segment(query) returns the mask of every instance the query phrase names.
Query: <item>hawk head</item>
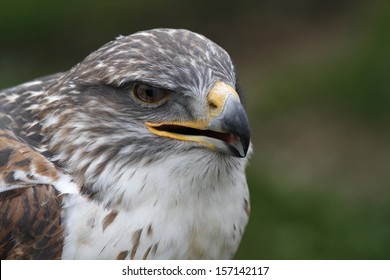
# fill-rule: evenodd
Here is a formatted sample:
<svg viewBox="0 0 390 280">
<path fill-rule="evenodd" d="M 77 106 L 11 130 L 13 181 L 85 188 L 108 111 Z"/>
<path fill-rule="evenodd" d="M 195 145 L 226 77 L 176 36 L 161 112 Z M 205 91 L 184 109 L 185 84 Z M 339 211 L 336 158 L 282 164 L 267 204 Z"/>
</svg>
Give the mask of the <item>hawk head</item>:
<svg viewBox="0 0 390 280">
<path fill-rule="evenodd" d="M 226 51 L 203 36 L 186 30 L 154 29 L 119 38 L 105 45 L 93 53 L 61 77 L 60 81 L 50 88 L 43 102 L 45 110 L 39 110 L 47 145 L 55 155 L 55 160 L 64 166 L 84 184 L 92 183 L 103 171 L 112 170 L 113 175 L 133 163 L 146 165 L 170 156 L 187 155 L 191 161 L 202 160 L 210 165 L 215 160 L 229 166 L 244 166 L 250 143 L 250 132 L 248 120 L 237 87 L 236 73 L 232 62 Z"/>
</svg>

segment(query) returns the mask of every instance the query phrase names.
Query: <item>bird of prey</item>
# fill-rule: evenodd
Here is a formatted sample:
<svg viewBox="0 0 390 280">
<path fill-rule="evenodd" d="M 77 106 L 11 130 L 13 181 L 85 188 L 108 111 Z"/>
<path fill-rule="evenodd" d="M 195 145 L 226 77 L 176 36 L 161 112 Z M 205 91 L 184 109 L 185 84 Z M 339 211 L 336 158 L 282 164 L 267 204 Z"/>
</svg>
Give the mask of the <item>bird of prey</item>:
<svg viewBox="0 0 390 280">
<path fill-rule="evenodd" d="M 94 52 L 68 71 L 37 79 L 0 92 L 0 259 L 231 259 L 238 247 L 249 216 L 249 196 L 245 173 L 247 162 L 251 151 L 249 122 L 242 104 L 234 66 L 227 52 L 219 46 L 203 36 L 187 30 L 169 29 L 154 29 L 116 38 Z"/>
</svg>

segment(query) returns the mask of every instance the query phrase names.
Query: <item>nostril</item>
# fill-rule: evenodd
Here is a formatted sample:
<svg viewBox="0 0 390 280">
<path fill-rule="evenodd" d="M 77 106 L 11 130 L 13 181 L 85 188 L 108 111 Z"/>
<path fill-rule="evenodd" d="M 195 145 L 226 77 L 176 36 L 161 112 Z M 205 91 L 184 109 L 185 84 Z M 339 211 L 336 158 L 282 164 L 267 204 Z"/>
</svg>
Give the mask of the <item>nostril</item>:
<svg viewBox="0 0 390 280">
<path fill-rule="evenodd" d="M 213 110 L 217 109 L 218 108 L 217 103 L 216 105 L 213 101 L 209 101 L 208 104 L 210 109 Z"/>
</svg>

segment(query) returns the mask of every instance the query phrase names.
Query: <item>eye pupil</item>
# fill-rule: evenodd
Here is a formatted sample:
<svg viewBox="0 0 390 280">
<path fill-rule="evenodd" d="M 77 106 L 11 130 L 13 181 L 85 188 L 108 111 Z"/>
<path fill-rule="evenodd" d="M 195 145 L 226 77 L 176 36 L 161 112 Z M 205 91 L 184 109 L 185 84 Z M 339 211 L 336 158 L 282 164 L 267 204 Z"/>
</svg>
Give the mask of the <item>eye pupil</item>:
<svg viewBox="0 0 390 280">
<path fill-rule="evenodd" d="M 146 88 L 145 93 L 147 96 L 147 97 L 152 98 L 154 96 L 155 92 L 155 91 L 151 89 L 147 89 Z"/>
<path fill-rule="evenodd" d="M 157 103 L 163 100 L 164 100 L 168 93 L 166 90 L 159 88 L 154 87 L 147 85 L 138 84 L 133 86 L 133 93 L 136 98 L 145 103 L 151 103 L 149 104 Z"/>
</svg>

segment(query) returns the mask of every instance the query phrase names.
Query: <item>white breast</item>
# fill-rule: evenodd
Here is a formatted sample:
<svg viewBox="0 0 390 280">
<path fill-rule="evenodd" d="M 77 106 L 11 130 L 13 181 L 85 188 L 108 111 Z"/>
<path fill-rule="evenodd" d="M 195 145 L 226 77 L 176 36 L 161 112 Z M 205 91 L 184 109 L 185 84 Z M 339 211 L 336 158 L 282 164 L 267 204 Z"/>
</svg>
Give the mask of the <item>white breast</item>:
<svg viewBox="0 0 390 280">
<path fill-rule="evenodd" d="M 145 167 L 130 168 L 120 176 L 107 192 L 105 203 L 99 203 L 77 195 L 69 195 L 64 214 L 66 233 L 62 259 L 114 259 L 118 258 L 137 259 L 227 259 L 233 256 L 238 246 L 248 218 L 248 193 L 244 170 L 246 162 L 233 168 L 226 169 L 219 166 L 207 166 L 201 161 L 191 162 L 191 168 L 183 164 L 184 158 L 172 157 Z M 121 202 L 114 207 L 104 208 L 107 201 L 117 201 Z M 108 174 L 102 174 L 102 179 L 106 184 Z"/>
</svg>

